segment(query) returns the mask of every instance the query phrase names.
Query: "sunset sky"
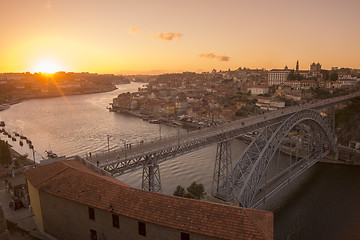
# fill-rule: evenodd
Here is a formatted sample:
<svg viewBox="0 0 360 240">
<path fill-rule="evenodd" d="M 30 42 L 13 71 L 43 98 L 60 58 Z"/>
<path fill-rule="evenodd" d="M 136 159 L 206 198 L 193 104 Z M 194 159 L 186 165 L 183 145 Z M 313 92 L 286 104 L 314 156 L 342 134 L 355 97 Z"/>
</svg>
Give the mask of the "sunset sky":
<svg viewBox="0 0 360 240">
<path fill-rule="evenodd" d="M 251 0 L 184 0 L 180 1 L 162 0 L 135 0 L 131 1 L 111 0 L 2 0 L 0 4 L 0 72 L 11 72 L 42 71 L 44 65 L 55 70 L 123 74 L 155 74 L 168 72 L 203 71 L 235 69 L 239 67 L 258 68 L 282 68 L 286 65 L 295 69 L 296 60 L 300 61 L 300 69 L 308 69 L 311 62 L 320 62 L 326 70 L 333 66 L 342 67 L 360 68 L 360 13 L 360 0 L 354 0 Z"/>
</svg>

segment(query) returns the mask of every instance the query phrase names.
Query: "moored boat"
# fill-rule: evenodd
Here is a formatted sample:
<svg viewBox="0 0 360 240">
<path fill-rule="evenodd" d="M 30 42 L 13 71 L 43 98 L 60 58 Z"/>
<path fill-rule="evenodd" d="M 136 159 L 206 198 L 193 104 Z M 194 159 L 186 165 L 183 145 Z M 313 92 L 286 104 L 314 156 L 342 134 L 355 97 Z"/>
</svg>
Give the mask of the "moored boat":
<svg viewBox="0 0 360 240">
<path fill-rule="evenodd" d="M 160 122 L 161 121 L 156 119 L 152 119 L 147 122 L 154 124 L 159 124 Z"/>
<path fill-rule="evenodd" d="M 46 152 L 48 157 L 51 158 L 58 158 L 58 155 L 54 153 L 50 150 L 51 151 L 44 151 Z"/>
</svg>

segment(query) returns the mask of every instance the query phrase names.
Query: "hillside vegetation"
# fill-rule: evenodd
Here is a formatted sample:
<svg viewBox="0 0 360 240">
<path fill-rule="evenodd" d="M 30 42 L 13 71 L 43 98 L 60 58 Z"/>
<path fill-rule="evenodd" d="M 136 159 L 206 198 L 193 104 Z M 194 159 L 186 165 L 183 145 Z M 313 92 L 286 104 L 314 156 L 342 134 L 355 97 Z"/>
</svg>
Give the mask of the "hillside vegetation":
<svg viewBox="0 0 360 240">
<path fill-rule="evenodd" d="M 338 142 L 342 144 L 343 145 L 348 145 L 349 140 L 350 141 L 360 141 L 360 98 L 355 98 L 345 107 L 336 111 L 335 122 L 336 120 L 336 134 L 338 137 Z"/>
</svg>

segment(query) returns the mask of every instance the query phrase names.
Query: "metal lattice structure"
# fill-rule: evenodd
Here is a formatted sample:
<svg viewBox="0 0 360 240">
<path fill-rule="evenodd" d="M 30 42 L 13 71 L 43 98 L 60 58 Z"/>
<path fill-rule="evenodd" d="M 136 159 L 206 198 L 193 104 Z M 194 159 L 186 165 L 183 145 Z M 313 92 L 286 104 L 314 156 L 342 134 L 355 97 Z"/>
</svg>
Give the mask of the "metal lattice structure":
<svg viewBox="0 0 360 240">
<path fill-rule="evenodd" d="M 158 165 L 156 164 L 151 164 L 153 165 L 146 166 L 143 168 L 142 183 L 142 189 L 148 191 L 162 193 L 161 183 L 160 174 L 160 170 Z"/>
<path fill-rule="evenodd" d="M 212 195 L 217 197 L 221 199 L 228 199 L 229 197 L 230 191 L 229 193 L 230 187 L 230 181 L 229 177 L 231 172 L 232 167 L 231 150 L 230 142 L 228 141 L 224 141 L 226 142 L 221 142 L 217 144 L 217 149 L 215 162 L 213 178 L 212 185 Z"/>
<path fill-rule="evenodd" d="M 332 130 L 328 125 L 326 119 L 322 117 L 319 113 L 313 110 L 304 110 L 290 116 L 286 121 L 266 126 L 263 130 L 247 148 L 243 153 L 233 169 L 230 177 L 231 181 L 230 198 L 236 198 L 240 205 L 244 207 L 251 207 L 254 198 L 259 189 L 261 182 L 264 177 L 270 162 L 283 140 L 294 126 L 304 121 L 311 123 L 312 128 L 317 130 L 313 132 L 313 140 L 310 141 L 313 143 L 314 152 L 321 150 L 326 136 L 327 143 L 334 148 L 334 142 Z M 230 199 L 225 199 L 229 201 Z"/>
</svg>

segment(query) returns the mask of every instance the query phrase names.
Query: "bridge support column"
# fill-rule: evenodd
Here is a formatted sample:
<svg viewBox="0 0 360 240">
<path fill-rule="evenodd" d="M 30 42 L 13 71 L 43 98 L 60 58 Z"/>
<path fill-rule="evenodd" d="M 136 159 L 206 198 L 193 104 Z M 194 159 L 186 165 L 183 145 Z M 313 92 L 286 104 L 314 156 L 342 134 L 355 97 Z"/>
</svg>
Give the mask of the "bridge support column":
<svg viewBox="0 0 360 240">
<path fill-rule="evenodd" d="M 213 178 L 212 185 L 212 196 L 219 198 L 225 201 L 230 201 L 230 174 L 232 167 L 231 150 L 230 141 L 225 141 L 217 144 L 217 149 L 215 162 Z"/>
<path fill-rule="evenodd" d="M 160 170 L 158 165 L 156 164 L 152 164 L 143 167 L 142 182 L 142 189 L 148 191 L 162 193 L 161 183 L 160 174 Z"/>
</svg>

